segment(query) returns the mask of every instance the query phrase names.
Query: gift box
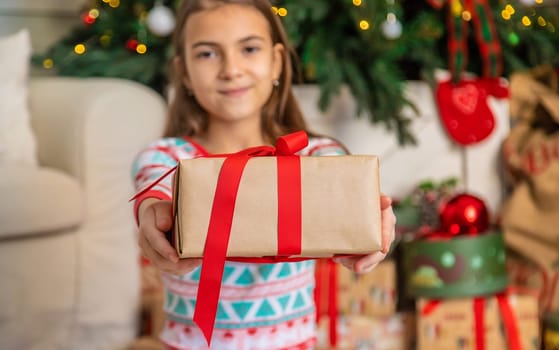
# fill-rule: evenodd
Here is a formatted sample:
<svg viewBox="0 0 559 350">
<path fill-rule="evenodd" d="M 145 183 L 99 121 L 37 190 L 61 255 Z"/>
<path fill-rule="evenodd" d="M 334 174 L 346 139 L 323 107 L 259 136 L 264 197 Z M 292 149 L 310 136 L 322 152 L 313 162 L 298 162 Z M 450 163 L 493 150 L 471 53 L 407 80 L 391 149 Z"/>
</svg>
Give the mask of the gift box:
<svg viewBox="0 0 559 350">
<path fill-rule="evenodd" d="M 216 241 L 227 242 L 226 257 L 267 257 L 274 256 L 327 257 L 336 254 L 367 254 L 381 249 L 380 203 L 379 195 L 378 160 L 377 156 L 334 156 L 312 157 L 279 156 L 247 157 L 244 169 L 239 170 L 232 167 L 224 167 L 227 157 L 214 157 L 180 160 L 176 171 L 174 183 L 174 244 L 181 258 L 203 257 L 212 220 L 219 221 L 232 214 L 229 231 L 218 229 Z M 238 188 L 228 188 L 225 181 L 238 176 Z M 298 235 L 290 225 L 300 225 L 300 231 Z M 289 249 L 290 245 L 300 245 L 297 250 Z M 285 234 L 280 231 L 282 224 L 286 227 Z M 227 197 L 223 201 L 216 203 L 222 197 Z"/>
<path fill-rule="evenodd" d="M 232 154 L 180 160 L 175 172 L 173 184 L 173 212 L 174 221 L 172 242 L 181 258 L 203 258 L 194 319 L 210 345 L 226 258 L 246 261 L 293 261 L 304 258 L 330 257 L 336 255 L 359 255 L 381 250 L 381 219 L 379 181 L 379 162 L 377 156 L 340 156 L 302 157 L 295 155 L 309 143 L 305 132 L 297 132 L 278 138 L 276 147 L 264 146 L 251 148 Z"/>
<path fill-rule="evenodd" d="M 502 293 L 491 297 L 447 299 L 440 300 L 420 298 L 417 304 L 417 324 L 418 350 L 443 349 L 447 350 L 512 349 L 535 350 L 540 349 L 540 325 L 538 315 L 537 297 L 530 294 L 509 294 Z"/>
<path fill-rule="evenodd" d="M 504 290 L 508 284 L 505 247 L 502 234 L 498 232 L 487 232 L 476 235 L 462 235 L 449 239 L 438 238 L 434 239 L 414 239 L 403 243 L 403 264 L 405 276 L 405 288 L 407 295 L 415 297 L 443 298 L 452 297 L 464 297 L 489 294 Z"/>
<path fill-rule="evenodd" d="M 398 313 L 387 317 L 371 317 L 356 315 L 346 315 L 342 316 L 337 319 L 338 340 L 335 346 L 330 345 L 328 339 L 329 325 L 329 319 L 325 317 L 321 319 L 317 326 L 317 350 L 399 350 L 406 350 L 413 349 L 413 344 L 415 337 L 415 315 L 412 313 Z"/>
<path fill-rule="evenodd" d="M 396 310 L 397 297 L 396 288 L 396 265 L 393 260 L 389 259 L 380 263 L 371 271 L 367 273 L 361 274 L 356 273 L 346 268 L 342 268 L 338 269 L 338 311 L 343 314 L 348 315 L 359 315 L 375 317 L 386 317 L 394 314 Z"/>
</svg>

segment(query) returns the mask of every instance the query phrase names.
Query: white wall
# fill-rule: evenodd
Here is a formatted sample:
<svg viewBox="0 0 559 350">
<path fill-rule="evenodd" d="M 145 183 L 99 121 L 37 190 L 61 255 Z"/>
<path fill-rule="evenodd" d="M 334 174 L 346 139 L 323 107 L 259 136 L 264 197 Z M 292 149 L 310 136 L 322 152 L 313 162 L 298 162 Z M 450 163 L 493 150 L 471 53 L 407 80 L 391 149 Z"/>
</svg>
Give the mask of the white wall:
<svg viewBox="0 0 559 350">
<path fill-rule="evenodd" d="M 61 38 L 69 33 L 73 26 L 79 24 L 79 14 L 84 7 L 88 3 L 87 0 L 0 0 L 0 36 L 13 33 L 23 28 L 27 28 L 30 30 L 33 48 L 34 52 L 39 52 L 47 48 Z"/>
</svg>

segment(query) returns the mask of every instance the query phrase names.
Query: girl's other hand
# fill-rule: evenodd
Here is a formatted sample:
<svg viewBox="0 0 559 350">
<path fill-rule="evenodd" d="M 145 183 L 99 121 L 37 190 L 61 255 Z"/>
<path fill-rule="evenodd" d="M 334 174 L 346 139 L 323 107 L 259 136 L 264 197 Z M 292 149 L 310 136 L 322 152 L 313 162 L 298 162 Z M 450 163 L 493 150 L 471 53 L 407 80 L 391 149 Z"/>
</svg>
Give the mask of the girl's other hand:
<svg viewBox="0 0 559 350">
<path fill-rule="evenodd" d="M 391 245 L 395 238 L 395 230 L 396 218 L 391 205 L 392 201 L 390 197 L 381 195 L 381 206 L 382 250 L 365 256 L 353 257 L 344 257 L 334 258 L 335 261 L 358 273 L 366 273 L 370 271 L 384 259 L 389 251 Z"/>
<path fill-rule="evenodd" d="M 169 231 L 172 227 L 172 203 L 168 201 L 148 198 L 142 202 L 138 211 L 139 231 L 139 236 L 138 240 L 142 255 L 151 261 L 156 267 L 162 271 L 178 275 L 181 275 L 191 271 L 201 264 L 202 259 L 179 259 L 175 249 L 170 245 L 165 236 L 165 232 Z"/>
</svg>

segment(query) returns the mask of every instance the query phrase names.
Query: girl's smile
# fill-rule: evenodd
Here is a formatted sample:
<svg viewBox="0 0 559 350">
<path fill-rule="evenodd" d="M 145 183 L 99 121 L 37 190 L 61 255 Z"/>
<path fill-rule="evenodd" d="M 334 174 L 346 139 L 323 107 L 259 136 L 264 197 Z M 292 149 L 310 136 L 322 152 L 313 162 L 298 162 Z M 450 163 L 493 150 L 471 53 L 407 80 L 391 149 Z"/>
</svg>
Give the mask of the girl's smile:
<svg viewBox="0 0 559 350">
<path fill-rule="evenodd" d="M 227 97 L 236 98 L 245 96 L 249 89 L 248 87 L 244 88 L 231 88 L 220 90 L 219 91 L 219 92 Z"/>
</svg>

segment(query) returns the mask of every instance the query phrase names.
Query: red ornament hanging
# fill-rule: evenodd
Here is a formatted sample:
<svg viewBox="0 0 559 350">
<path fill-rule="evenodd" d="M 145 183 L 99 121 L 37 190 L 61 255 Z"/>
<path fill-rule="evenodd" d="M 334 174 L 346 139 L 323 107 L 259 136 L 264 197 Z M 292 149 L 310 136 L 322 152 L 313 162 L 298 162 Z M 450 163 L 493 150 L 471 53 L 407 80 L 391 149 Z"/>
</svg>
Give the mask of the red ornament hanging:
<svg viewBox="0 0 559 350">
<path fill-rule="evenodd" d="M 496 78 L 472 78 L 468 79 L 464 79 L 457 83 L 453 83 L 451 79 L 439 83 L 436 90 L 436 99 L 442 122 L 447 132 L 452 139 L 459 144 L 465 146 L 481 142 L 490 136 L 495 127 L 495 118 L 488 104 L 488 98 L 491 96 L 499 98 L 503 98 L 508 97 L 508 89 L 504 80 Z"/>
<path fill-rule="evenodd" d="M 445 232 L 449 235 L 453 236 L 465 234 L 475 235 L 488 231 L 490 224 L 488 210 L 483 200 L 470 194 L 463 193 L 455 196 L 443 205 L 440 212 L 440 231 Z"/>
<path fill-rule="evenodd" d="M 96 19 L 96 17 L 92 16 L 90 12 L 87 12 L 82 15 L 82 22 L 87 25 L 91 25 L 95 23 Z"/>
<path fill-rule="evenodd" d="M 500 84 L 499 78 L 502 72 L 502 52 L 490 6 L 488 0 L 466 0 L 462 1 L 446 0 L 427 0 L 435 9 L 440 9 L 446 4 L 448 8 L 448 15 L 447 19 L 449 67 L 451 78 L 447 81 L 441 82 L 437 88 L 436 95 L 437 102 L 442 121 L 451 139 L 463 146 L 479 143 L 487 138 L 495 128 L 495 118 L 487 103 L 488 96 L 501 97 L 507 97 L 508 93 L 504 91 L 497 91 L 496 87 L 504 89 Z M 470 26 L 472 26 L 482 64 L 482 73 L 483 79 L 466 79 L 463 73 L 467 67 L 469 53 L 468 40 Z"/>
<path fill-rule="evenodd" d="M 136 51 L 136 49 L 139 44 L 138 40 L 131 38 L 132 39 L 128 39 L 125 44 L 126 48 L 131 51 Z"/>
</svg>

